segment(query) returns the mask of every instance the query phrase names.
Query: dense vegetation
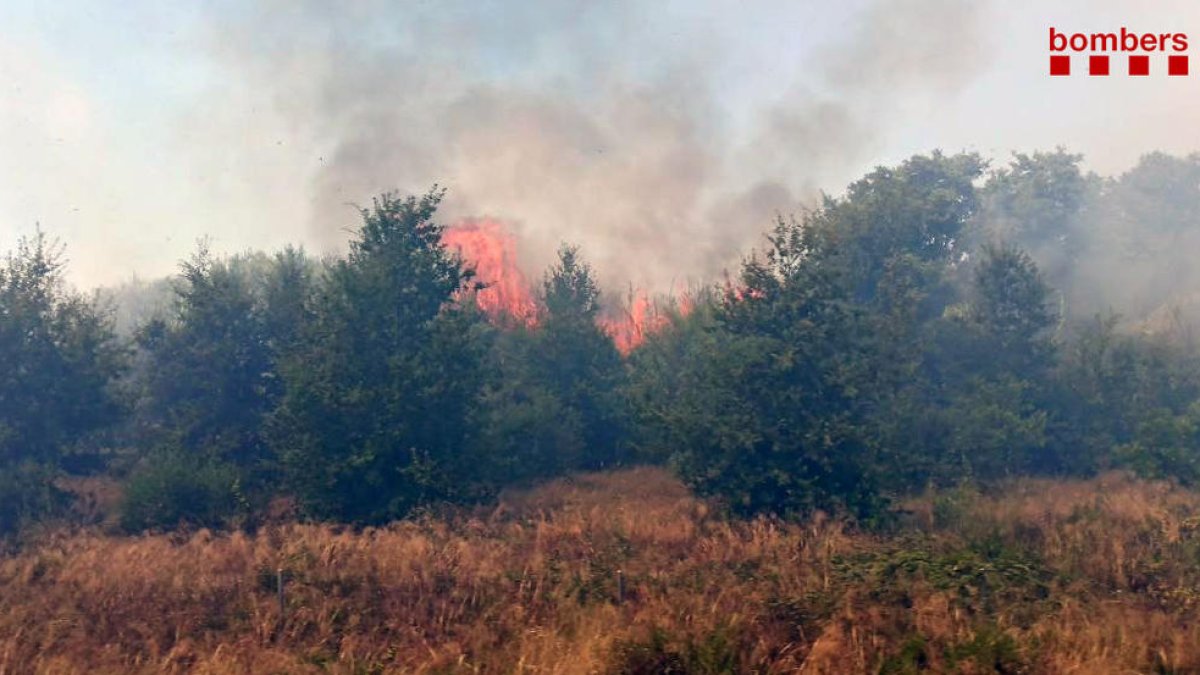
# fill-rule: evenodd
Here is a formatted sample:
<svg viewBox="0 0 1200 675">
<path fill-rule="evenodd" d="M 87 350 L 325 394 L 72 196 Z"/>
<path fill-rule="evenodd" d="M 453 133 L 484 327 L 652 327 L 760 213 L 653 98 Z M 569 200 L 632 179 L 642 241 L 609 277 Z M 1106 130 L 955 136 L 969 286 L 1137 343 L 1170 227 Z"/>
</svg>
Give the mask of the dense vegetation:
<svg viewBox="0 0 1200 675">
<path fill-rule="evenodd" d="M 1153 155 L 1118 180 L 1081 173 L 1078 156 L 1058 152 L 1016 156 L 1009 165 L 991 170 L 978 156 L 931 154 L 875 170 L 808 213 L 781 220 L 731 280 L 693 293 L 688 313 L 667 309 L 666 325 L 626 356 L 598 324 L 602 295 L 580 249 L 565 245 L 540 284 L 537 325 L 489 321 L 472 300 L 484 287 L 468 264 L 442 245 L 438 190 L 414 197 L 380 196 L 364 210 L 347 254 L 318 262 L 296 249 L 217 258 L 203 246 L 180 267 L 168 309 L 139 319 L 128 337 L 118 333 L 112 307 L 69 290 L 62 281 L 62 252 L 40 235 L 24 243 L 0 265 L 0 526 L 6 531 L 66 514 L 66 486 L 89 476 L 108 476 L 123 485 L 120 524 L 130 532 L 175 526 L 252 527 L 284 509 L 308 519 L 375 525 L 446 504 L 487 502 L 504 489 L 574 472 L 658 462 L 733 513 L 802 517 L 820 510 L 883 526 L 897 500 L 932 486 L 985 485 L 1019 476 L 1090 476 L 1115 467 L 1190 484 L 1200 478 L 1200 364 L 1184 330 L 1153 330 L 1105 311 L 1080 280 L 1089 260 L 1110 260 L 1119 241 L 1087 236 L 1089 226 L 1112 232 L 1143 232 L 1142 251 L 1200 222 L 1199 160 Z"/>
<path fill-rule="evenodd" d="M 50 536 L 0 561 L 0 672 L 117 674 L 522 673 L 645 675 L 784 673 L 905 675 L 919 673 L 1192 673 L 1200 671 L 1200 568 L 1200 493 L 1176 486 L 1107 475 L 1089 481 L 1018 479 L 991 493 L 958 488 L 904 502 L 908 522 L 890 532 L 869 532 L 820 515 L 794 522 L 724 516 L 658 468 L 581 475 L 502 495 L 497 503 L 358 530 L 320 523 L 281 523 L 246 532 L 113 536 L 94 531 Z M 276 583 L 285 580 L 282 607 Z"/>
</svg>

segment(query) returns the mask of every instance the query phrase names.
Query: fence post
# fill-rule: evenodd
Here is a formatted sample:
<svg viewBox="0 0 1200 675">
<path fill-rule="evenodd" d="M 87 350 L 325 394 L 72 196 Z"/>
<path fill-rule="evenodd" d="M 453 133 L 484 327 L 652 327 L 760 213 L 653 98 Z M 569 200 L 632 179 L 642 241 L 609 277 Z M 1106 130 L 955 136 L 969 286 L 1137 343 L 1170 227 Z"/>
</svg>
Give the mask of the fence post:
<svg viewBox="0 0 1200 675">
<path fill-rule="evenodd" d="M 285 616 L 286 607 L 285 598 L 283 568 L 277 568 L 277 590 L 280 615 L 280 621 L 282 622 Z"/>
</svg>

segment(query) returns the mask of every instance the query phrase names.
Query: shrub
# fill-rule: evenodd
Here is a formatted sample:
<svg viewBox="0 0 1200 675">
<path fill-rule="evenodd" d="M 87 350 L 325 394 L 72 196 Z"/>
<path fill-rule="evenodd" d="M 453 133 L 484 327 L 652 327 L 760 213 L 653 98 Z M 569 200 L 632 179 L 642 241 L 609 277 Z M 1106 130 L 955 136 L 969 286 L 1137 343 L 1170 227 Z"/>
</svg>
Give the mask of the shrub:
<svg viewBox="0 0 1200 675">
<path fill-rule="evenodd" d="M 693 636 L 685 639 L 673 639 L 668 632 L 656 627 L 647 640 L 621 643 L 617 646 L 612 672 L 621 675 L 665 674 L 682 675 L 726 675 L 743 671 L 735 637 L 732 630 L 726 626 L 720 626 L 710 633 L 697 637 Z"/>
<path fill-rule="evenodd" d="M 125 493 L 121 509 L 121 526 L 129 532 L 186 525 L 201 527 L 216 527 L 231 524 L 240 516 L 244 516 L 248 510 L 240 485 L 239 474 L 231 465 L 209 461 L 177 451 L 166 451 L 151 457 L 130 478 L 125 487 Z"/>
<path fill-rule="evenodd" d="M 42 465 L 31 463 L 0 467 L 0 537 L 15 533 L 28 523 L 46 519 L 62 513 L 68 501 L 68 495 L 53 484 L 55 472 Z"/>
<path fill-rule="evenodd" d="M 1200 437 L 1200 405 L 1194 404 L 1182 414 L 1176 415 L 1166 410 L 1157 410 L 1147 415 L 1138 427 L 1134 441 L 1116 448 L 1113 459 L 1117 465 L 1129 468 L 1144 477 L 1154 479 L 1175 479 L 1185 485 L 1194 485 L 1200 481 L 1200 456 L 1196 454 L 1197 441 Z"/>
</svg>

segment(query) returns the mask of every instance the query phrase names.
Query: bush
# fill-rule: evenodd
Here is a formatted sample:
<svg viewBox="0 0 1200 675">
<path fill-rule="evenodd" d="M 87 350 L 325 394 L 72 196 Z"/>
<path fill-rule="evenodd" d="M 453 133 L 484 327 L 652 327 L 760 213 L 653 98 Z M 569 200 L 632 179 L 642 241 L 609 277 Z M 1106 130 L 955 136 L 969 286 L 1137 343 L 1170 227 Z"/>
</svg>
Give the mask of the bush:
<svg viewBox="0 0 1200 675">
<path fill-rule="evenodd" d="M 247 515 L 248 507 L 241 490 L 239 473 L 231 465 L 209 461 L 177 451 L 168 451 L 153 456 L 131 476 L 126 485 L 121 510 L 121 526 L 128 531 L 175 527 L 181 525 L 201 527 L 216 527 L 234 524 L 239 517 Z"/>
<path fill-rule="evenodd" d="M 53 484 L 55 472 L 42 465 L 29 463 L 13 466 L 7 466 L 0 469 L 0 536 L 7 536 L 15 533 L 30 522 L 41 521 L 63 513 L 68 501 L 68 495 Z"/>
<path fill-rule="evenodd" d="M 1200 482 L 1200 456 L 1196 453 L 1197 442 L 1200 437 L 1200 404 L 1193 404 L 1182 414 L 1176 415 L 1167 410 L 1156 410 L 1148 413 L 1139 425 L 1132 443 L 1119 446 L 1114 450 L 1114 462 L 1118 465 L 1132 470 L 1141 476 L 1152 479 L 1174 479 L 1185 485 L 1194 485 Z"/>
<path fill-rule="evenodd" d="M 731 628 L 723 626 L 706 635 L 688 637 L 684 639 L 674 638 L 662 629 L 656 627 L 646 641 L 619 643 L 615 651 L 616 661 L 610 671 L 618 675 L 648 675 L 652 674 L 683 675 L 723 675 L 742 672 L 744 668 L 737 650 L 737 642 Z"/>
</svg>

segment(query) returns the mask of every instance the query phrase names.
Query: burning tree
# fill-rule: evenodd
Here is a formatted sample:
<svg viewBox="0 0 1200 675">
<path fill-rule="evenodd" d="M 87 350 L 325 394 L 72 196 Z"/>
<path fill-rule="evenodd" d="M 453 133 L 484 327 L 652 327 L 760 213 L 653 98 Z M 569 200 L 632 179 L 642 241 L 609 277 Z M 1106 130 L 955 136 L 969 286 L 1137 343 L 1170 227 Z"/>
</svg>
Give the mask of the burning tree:
<svg viewBox="0 0 1200 675">
<path fill-rule="evenodd" d="M 458 255 L 475 272 L 480 288 L 469 291 L 479 308 L 496 324 L 509 327 L 516 326 L 535 327 L 543 320 L 548 308 L 544 304 L 545 298 L 539 298 L 519 265 L 515 237 L 501 221 L 488 218 L 464 220 L 446 229 L 442 238 L 444 245 Z M 625 307 L 603 307 L 597 287 L 591 317 L 611 337 L 620 353 L 626 355 L 643 343 L 646 337 L 663 328 L 669 322 L 666 314 L 644 289 L 630 289 Z M 686 314 L 691 308 L 685 296 L 676 308 Z"/>
<path fill-rule="evenodd" d="M 539 309 L 527 280 L 518 263 L 515 238 L 500 221 L 485 218 L 465 220 L 445 230 L 442 236 L 442 243 L 457 254 L 473 271 L 481 287 L 471 291 L 477 304 L 494 322 L 533 326 L 538 322 Z"/>
</svg>

